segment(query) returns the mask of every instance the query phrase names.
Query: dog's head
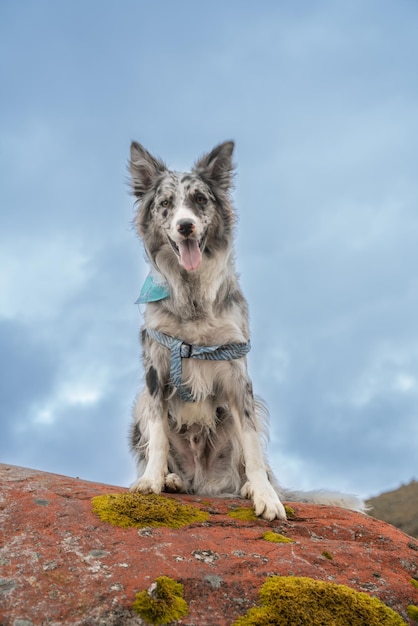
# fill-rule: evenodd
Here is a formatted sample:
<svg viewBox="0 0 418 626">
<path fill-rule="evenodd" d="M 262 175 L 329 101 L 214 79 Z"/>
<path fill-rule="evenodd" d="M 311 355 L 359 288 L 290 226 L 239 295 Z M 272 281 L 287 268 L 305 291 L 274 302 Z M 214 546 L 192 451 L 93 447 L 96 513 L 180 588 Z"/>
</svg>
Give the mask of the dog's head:
<svg viewBox="0 0 418 626">
<path fill-rule="evenodd" d="M 231 232 L 234 216 L 229 196 L 233 173 L 232 155 L 234 146 L 233 142 L 229 141 L 221 144 L 198 160 L 191 171 L 187 173 L 180 173 L 169 170 L 161 160 L 153 156 L 137 142 L 132 142 L 131 149 L 130 170 L 132 181 L 132 188 L 139 205 L 136 220 L 136 226 L 139 234 L 145 241 L 148 253 L 153 257 L 162 246 L 168 245 L 182 267 L 189 272 L 198 269 L 204 255 L 210 256 L 227 243 Z"/>
</svg>

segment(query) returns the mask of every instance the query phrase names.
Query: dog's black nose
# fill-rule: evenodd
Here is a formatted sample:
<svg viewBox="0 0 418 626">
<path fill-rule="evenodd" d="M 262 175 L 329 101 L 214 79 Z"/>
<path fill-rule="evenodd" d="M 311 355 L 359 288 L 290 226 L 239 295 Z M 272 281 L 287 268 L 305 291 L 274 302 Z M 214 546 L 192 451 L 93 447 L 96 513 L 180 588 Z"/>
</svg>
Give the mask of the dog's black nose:
<svg viewBox="0 0 418 626">
<path fill-rule="evenodd" d="M 188 219 L 180 219 L 177 223 L 177 229 L 179 233 L 185 237 L 186 237 L 190 236 L 193 231 L 194 233 L 195 228 L 195 224 L 192 220 Z"/>
</svg>

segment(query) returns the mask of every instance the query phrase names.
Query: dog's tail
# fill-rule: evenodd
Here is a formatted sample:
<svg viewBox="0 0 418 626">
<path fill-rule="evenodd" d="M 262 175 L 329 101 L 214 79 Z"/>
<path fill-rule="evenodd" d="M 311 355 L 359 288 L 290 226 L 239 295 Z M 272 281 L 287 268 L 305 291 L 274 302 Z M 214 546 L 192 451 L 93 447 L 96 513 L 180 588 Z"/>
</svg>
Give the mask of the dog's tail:
<svg viewBox="0 0 418 626">
<path fill-rule="evenodd" d="M 359 512 L 365 513 L 370 509 L 361 497 L 349 494 L 346 494 L 339 492 L 323 490 L 301 491 L 279 488 L 278 493 L 280 498 L 285 501 L 318 504 L 330 506 L 334 506 Z"/>
</svg>

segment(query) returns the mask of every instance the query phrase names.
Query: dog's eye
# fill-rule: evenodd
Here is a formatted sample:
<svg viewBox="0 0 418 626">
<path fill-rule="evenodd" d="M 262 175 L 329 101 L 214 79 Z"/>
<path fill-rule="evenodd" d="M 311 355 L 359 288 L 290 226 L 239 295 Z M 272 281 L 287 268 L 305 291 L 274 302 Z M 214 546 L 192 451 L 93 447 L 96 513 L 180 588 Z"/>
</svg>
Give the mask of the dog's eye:
<svg viewBox="0 0 418 626">
<path fill-rule="evenodd" d="M 207 202 L 207 201 L 206 197 L 201 194 L 197 194 L 199 195 L 196 195 L 196 200 L 197 204 L 201 205 L 202 206 L 206 204 Z"/>
<path fill-rule="evenodd" d="M 170 201 L 166 199 L 164 200 L 162 200 L 160 204 L 161 207 L 166 208 L 170 206 Z"/>
</svg>

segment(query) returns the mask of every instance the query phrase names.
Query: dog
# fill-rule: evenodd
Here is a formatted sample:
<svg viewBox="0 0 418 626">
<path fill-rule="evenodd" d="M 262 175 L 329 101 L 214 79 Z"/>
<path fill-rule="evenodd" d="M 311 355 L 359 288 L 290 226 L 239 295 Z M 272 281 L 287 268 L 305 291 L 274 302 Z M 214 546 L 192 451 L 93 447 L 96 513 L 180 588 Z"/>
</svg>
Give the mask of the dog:
<svg viewBox="0 0 418 626">
<path fill-rule="evenodd" d="M 136 199 L 137 209 L 134 224 L 143 244 L 151 269 L 138 301 L 145 304 L 144 323 L 141 333 L 145 384 L 135 403 L 131 433 L 131 447 L 137 462 L 138 477 L 131 487 L 131 491 L 143 493 L 183 492 L 213 496 L 240 496 L 252 499 L 256 515 L 269 520 L 287 518 L 281 499 L 308 501 L 364 510 L 362 502 L 357 497 L 327 492 L 291 492 L 280 487 L 266 459 L 265 448 L 268 414 L 264 403 L 254 396 L 246 360 L 250 344 L 247 303 L 240 288 L 235 263 L 233 242 L 235 217 L 231 196 L 234 168 L 232 157 L 235 143 L 227 140 L 200 158 L 189 172 L 181 173 L 171 170 L 137 142 L 132 142 L 129 166 L 133 193 Z"/>
</svg>

